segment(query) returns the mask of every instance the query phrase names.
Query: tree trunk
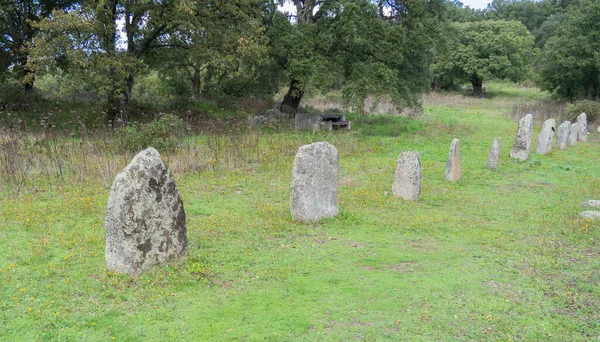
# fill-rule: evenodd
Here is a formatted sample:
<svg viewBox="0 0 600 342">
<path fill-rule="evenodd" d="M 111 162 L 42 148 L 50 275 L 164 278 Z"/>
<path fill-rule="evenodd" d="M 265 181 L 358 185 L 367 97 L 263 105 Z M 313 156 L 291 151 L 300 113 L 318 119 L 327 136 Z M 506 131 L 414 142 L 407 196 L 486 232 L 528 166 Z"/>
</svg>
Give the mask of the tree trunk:
<svg viewBox="0 0 600 342">
<path fill-rule="evenodd" d="M 473 95 L 476 97 L 482 97 L 483 95 L 483 93 L 482 78 L 475 76 L 473 77 L 472 77 L 468 80 L 471 82 L 473 90 Z"/>
<path fill-rule="evenodd" d="M 304 92 L 300 87 L 300 82 L 294 79 L 292 79 L 289 89 L 282 102 L 280 108 L 283 113 L 288 115 L 290 118 L 294 118 L 298 110 L 300 102 L 304 93 Z"/>
<path fill-rule="evenodd" d="M 200 72 L 198 68 L 194 67 L 194 71 L 191 80 L 192 84 L 193 98 L 198 99 L 200 95 L 201 85 Z"/>
<path fill-rule="evenodd" d="M 588 83 L 587 92 L 587 99 L 592 101 L 596 101 L 598 93 L 598 86 L 597 77 Z"/>
</svg>

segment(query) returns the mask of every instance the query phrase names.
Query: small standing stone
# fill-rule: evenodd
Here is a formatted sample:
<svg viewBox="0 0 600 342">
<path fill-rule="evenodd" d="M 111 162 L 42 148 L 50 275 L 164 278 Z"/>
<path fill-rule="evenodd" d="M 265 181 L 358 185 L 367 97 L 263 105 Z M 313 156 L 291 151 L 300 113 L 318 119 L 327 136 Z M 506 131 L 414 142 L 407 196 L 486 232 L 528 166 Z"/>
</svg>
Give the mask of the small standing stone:
<svg viewBox="0 0 600 342">
<path fill-rule="evenodd" d="M 156 264 L 165 264 L 187 253 L 186 222 L 185 211 L 173 178 L 155 148 L 148 148 L 135 156 L 127 167 L 117 175 L 110 191 L 106 212 L 105 223 L 106 245 L 104 254 L 109 271 L 138 275 Z"/>
<path fill-rule="evenodd" d="M 580 133 L 580 124 L 578 123 L 572 123 L 569 128 L 568 146 L 572 146 L 576 145 L 578 137 Z"/>
<path fill-rule="evenodd" d="M 407 151 L 400 154 L 397 160 L 397 164 L 392 189 L 393 196 L 402 198 L 406 200 L 418 201 L 421 191 L 422 173 L 419 155 L 418 151 Z"/>
<path fill-rule="evenodd" d="M 519 120 L 517 133 L 514 144 L 513 148 L 510 153 L 510 157 L 518 159 L 524 161 L 528 159 L 532 137 L 533 123 L 533 114 L 528 114 Z"/>
<path fill-rule="evenodd" d="M 587 117 L 586 113 L 581 113 L 577 118 L 577 122 L 580 126 L 580 130 L 578 134 L 577 140 L 583 142 L 587 141 L 587 132 L 588 134 L 587 127 L 588 127 L 587 122 Z"/>
<path fill-rule="evenodd" d="M 498 166 L 499 162 L 500 150 L 500 139 L 501 138 L 497 137 L 493 140 L 493 142 L 489 151 L 487 162 L 487 169 L 492 170 L 496 170 Z"/>
<path fill-rule="evenodd" d="M 461 177 L 461 169 L 460 146 L 460 140 L 455 137 L 452 141 L 448 157 L 445 173 L 445 179 L 448 181 L 458 181 Z"/>
<path fill-rule="evenodd" d="M 292 177 L 290 203 L 291 214 L 293 219 L 297 221 L 310 222 L 316 222 L 323 218 L 336 216 L 338 212 L 338 165 L 339 161 L 337 149 L 332 145 L 326 142 L 318 142 L 300 147 L 296 155 L 292 172 Z"/>
<path fill-rule="evenodd" d="M 567 147 L 569 136 L 571 122 L 569 121 L 564 121 L 558 128 L 557 132 L 557 136 L 556 147 L 559 149 L 563 150 L 567 148 Z"/>
<path fill-rule="evenodd" d="M 555 119 L 549 119 L 544 122 L 542 128 L 538 136 L 537 146 L 536 149 L 536 153 L 544 155 L 550 152 L 552 145 L 555 129 Z"/>
</svg>

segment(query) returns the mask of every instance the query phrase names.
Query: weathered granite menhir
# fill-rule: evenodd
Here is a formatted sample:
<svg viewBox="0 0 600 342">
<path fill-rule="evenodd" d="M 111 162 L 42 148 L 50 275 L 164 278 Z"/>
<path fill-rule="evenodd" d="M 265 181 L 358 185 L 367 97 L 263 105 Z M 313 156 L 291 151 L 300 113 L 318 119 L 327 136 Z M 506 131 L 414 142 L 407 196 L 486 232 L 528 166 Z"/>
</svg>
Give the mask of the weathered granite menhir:
<svg viewBox="0 0 600 342">
<path fill-rule="evenodd" d="M 461 179 L 462 173 L 461 167 L 460 146 L 460 139 L 454 138 L 451 143 L 450 151 L 449 152 L 448 159 L 445 172 L 445 180 L 450 181 L 457 181 Z"/>
<path fill-rule="evenodd" d="M 510 153 L 510 157 L 524 161 L 528 159 L 529 155 L 533 129 L 533 114 L 528 114 L 519 120 L 517 132 L 513 147 Z"/>
<path fill-rule="evenodd" d="M 578 140 L 578 136 L 580 135 L 581 125 L 578 123 L 572 123 L 569 128 L 569 135 L 567 143 L 568 146 L 572 146 L 576 145 Z"/>
<path fill-rule="evenodd" d="M 183 205 L 173 178 L 157 151 L 153 148 L 148 148 L 135 156 L 127 167 L 117 175 L 111 188 L 106 211 L 105 224 L 106 243 L 105 256 L 108 270 L 138 276 L 155 264 L 166 264 L 187 254 L 186 217 Z"/>
<path fill-rule="evenodd" d="M 583 142 L 587 141 L 588 130 L 587 129 L 588 126 L 587 121 L 587 117 L 586 113 L 582 113 L 576 118 L 577 122 L 580 126 L 580 130 L 578 133 L 577 140 Z"/>
<path fill-rule="evenodd" d="M 536 153 L 544 155 L 551 151 L 555 130 L 555 126 L 556 124 L 554 119 L 549 119 L 544 121 L 542 128 L 538 136 L 537 144 L 536 149 Z"/>
<path fill-rule="evenodd" d="M 416 151 L 407 151 L 400 154 L 397 160 L 397 164 L 392 187 L 392 192 L 393 196 L 402 198 L 402 199 L 407 200 L 418 201 L 421 191 L 422 173 L 419 153 Z"/>
<path fill-rule="evenodd" d="M 556 147 L 559 149 L 563 150 L 567 148 L 569 138 L 571 121 L 565 121 L 558 127 L 557 134 Z"/>
<path fill-rule="evenodd" d="M 326 142 L 318 142 L 300 147 L 296 155 L 292 172 L 292 177 L 290 201 L 290 207 L 292 218 L 297 221 L 306 222 L 316 222 L 323 218 L 336 216 L 338 213 L 338 182 L 339 172 L 338 168 L 339 160 L 337 149 L 332 145 Z"/>
<path fill-rule="evenodd" d="M 498 168 L 500 153 L 500 138 L 496 137 L 493 141 L 489 151 L 486 168 L 490 170 L 495 170 Z"/>
</svg>

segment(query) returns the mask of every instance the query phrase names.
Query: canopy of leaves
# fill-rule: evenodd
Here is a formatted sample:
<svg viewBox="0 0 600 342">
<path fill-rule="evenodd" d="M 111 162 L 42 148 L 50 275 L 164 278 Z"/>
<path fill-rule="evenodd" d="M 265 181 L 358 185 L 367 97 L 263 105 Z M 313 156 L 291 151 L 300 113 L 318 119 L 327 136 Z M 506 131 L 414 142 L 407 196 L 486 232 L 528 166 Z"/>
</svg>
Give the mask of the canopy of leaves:
<svg viewBox="0 0 600 342">
<path fill-rule="evenodd" d="M 433 67 L 438 76 L 447 76 L 459 81 L 469 81 L 493 78 L 504 79 L 515 81 L 523 80 L 527 77 L 534 54 L 533 46 L 534 38 L 524 25 L 516 21 L 482 21 L 478 22 L 456 23 L 451 25 L 453 38 L 448 49 L 438 56 L 437 60 Z"/>
<path fill-rule="evenodd" d="M 558 23 L 556 29 L 556 35 L 549 38 L 543 50 L 538 66 L 540 77 L 539 84 L 544 89 L 553 91 L 559 96 L 573 100 L 584 96 L 591 100 L 597 99 L 600 94 L 599 78 L 600 72 L 600 1 L 582 0 L 578 6 L 571 6 L 564 19 Z"/>
<path fill-rule="evenodd" d="M 379 1 L 377 5 L 367 0 L 332 0 L 320 2 L 320 7 L 314 7 L 315 14 L 308 20 L 301 20 L 292 24 L 283 13 L 275 15 L 268 31 L 271 55 L 292 82 L 297 81 L 304 91 L 341 89 L 346 103 L 359 110 L 363 108 L 362 104 L 367 95 L 387 96 L 400 106 L 418 106 L 421 94 L 427 89 L 430 77 L 429 68 L 441 29 L 440 23 L 443 4 L 441 0 Z"/>
</svg>

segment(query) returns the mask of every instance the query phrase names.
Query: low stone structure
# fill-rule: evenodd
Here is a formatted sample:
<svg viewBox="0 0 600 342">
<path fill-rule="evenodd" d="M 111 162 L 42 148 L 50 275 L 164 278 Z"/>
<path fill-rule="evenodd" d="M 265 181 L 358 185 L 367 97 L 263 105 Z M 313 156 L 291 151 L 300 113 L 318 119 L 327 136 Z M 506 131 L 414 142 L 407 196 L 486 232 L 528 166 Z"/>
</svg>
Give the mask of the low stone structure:
<svg viewBox="0 0 600 342">
<path fill-rule="evenodd" d="M 460 148 L 460 140 L 455 137 L 452 141 L 448 157 L 445 173 L 445 179 L 448 181 L 457 181 L 461 179 L 462 173 L 461 167 Z"/>
<path fill-rule="evenodd" d="M 568 143 L 567 141 L 568 146 L 573 146 L 577 144 L 579 133 L 580 135 L 580 124 L 578 123 L 572 123 L 569 128 L 569 132 Z"/>
<path fill-rule="evenodd" d="M 587 128 L 588 126 L 587 121 L 587 117 L 586 113 L 582 113 L 576 118 L 577 122 L 580 126 L 580 130 L 578 134 L 577 140 L 583 142 L 587 141 L 587 136 L 588 132 Z"/>
<path fill-rule="evenodd" d="M 320 128 L 321 116 L 320 114 L 302 113 L 296 113 L 294 120 L 294 128 L 297 130 L 317 130 Z"/>
<path fill-rule="evenodd" d="M 555 124 L 556 124 L 554 119 L 549 119 L 544 122 L 542 128 L 538 136 L 537 144 L 536 149 L 536 153 L 544 155 L 550 152 L 552 148 L 552 144 L 554 136 L 555 130 Z"/>
<path fill-rule="evenodd" d="M 558 127 L 557 134 L 556 147 L 559 149 L 563 150 L 567 148 L 570 131 L 570 127 L 571 123 L 570 121 L 565 121 Z"/>
<path fill-rule="evenodd" d="M 498 168 L 500 153 L 500 138 L 496 137 L 493 141 L 489 151 L 486 168 L 490 170 L 495 170 Z"/>
<path fill-rule="evenodd" d="M 514 144 L 512 149 L 510 153 L 510 157 L 524 161 L 528 159 L 529 155 L 533 129 L 533 114 L 528 114 L 519 120 L 517 132 Z"/>
<path fill-rule="evenodd" d="M 159 153 L 153 148 L 148 148 L 135 156 L 127 167 L 117 175 L 111 188 L 106 211 L 105 224 L 106 243 L 105 256 L 107 267 L 110 271 L 138 275 L 156 264 L 165 264 L 187 254 L 186 219 L 184 208 L 172 176 L 162 160 Z"/>
<path fill-rule="evenodd" d="M 392 187 L 392 195 L 407 200 L 418 201 L 421 191 L 422 173 L 419 153 L 416 151 L 407 151 L 400 154 L 397 160 L 397 164 Z"/>
<path fill-rule="evenodd" d="M 290 207 L 292 218 L 297 221 L 306 222 L 316 222 L 323 218 L 336 216 L 338 212 L 338 181 L 339 173 L 338 166 L 339 162 L 337 149 L 332 145 L 326 142 L 318 142 L 300 147 L 296 155 L 292 172 L 292 177 L 290 201 Z"/>
</svg>

